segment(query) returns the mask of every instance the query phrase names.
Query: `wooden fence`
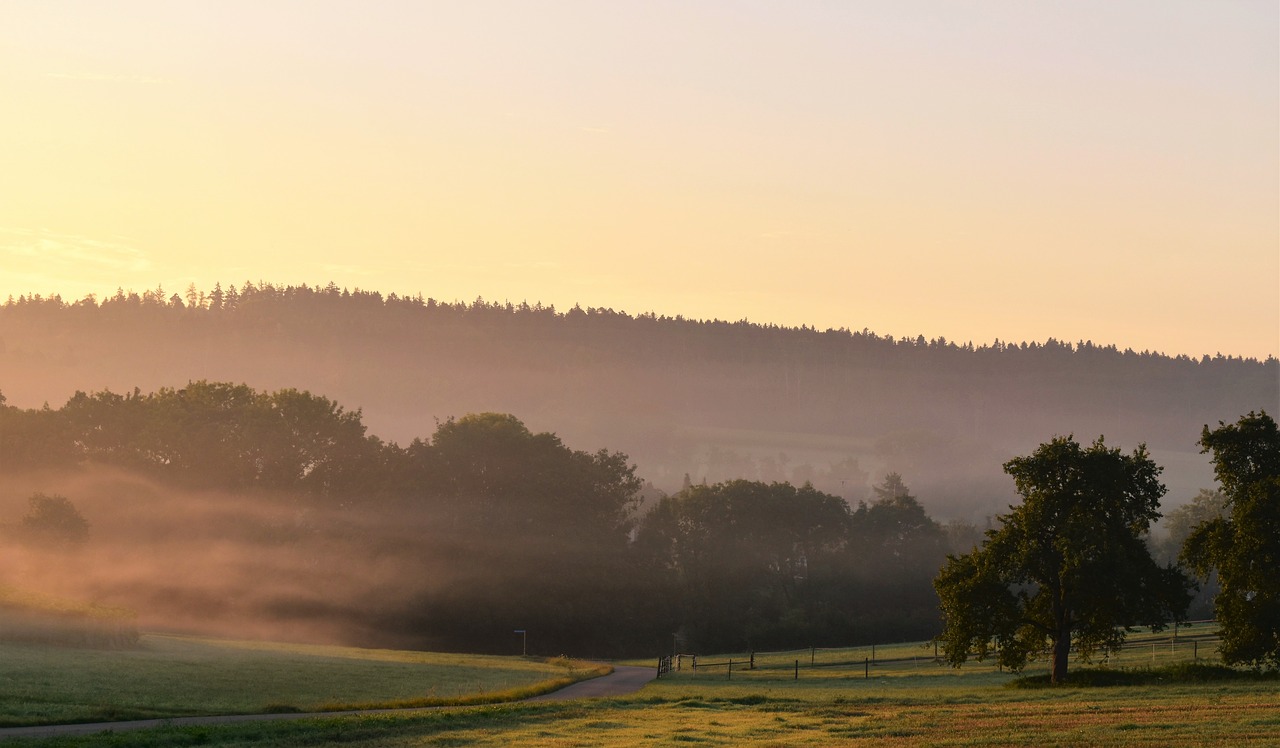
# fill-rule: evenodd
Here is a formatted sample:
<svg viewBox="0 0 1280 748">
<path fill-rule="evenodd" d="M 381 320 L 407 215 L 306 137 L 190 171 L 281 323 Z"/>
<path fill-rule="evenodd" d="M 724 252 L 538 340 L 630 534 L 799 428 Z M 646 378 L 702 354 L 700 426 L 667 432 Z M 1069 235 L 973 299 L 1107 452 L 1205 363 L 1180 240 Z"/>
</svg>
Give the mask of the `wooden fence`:
<svg viewBox="0 0 1280 748">
<path fill-rule="evenodd" d="M 827 648 L 811 647 L 795 650 L 754 652 L 706 657 L 685 653 L 660 658 L 658 676 L 687 669 L 695 676 L 708 671 L 732 680 L 734 673 L 752 672 L 761 677 L 780 677 L 799 679 L 802 670 L 844 670 L 849 672 L 836 677 L 870 677 L 873 668 L 892 670 L 917 669 L 923 666 L 941 666 L 945 664 L 943 654 L 935 641 L 870 645 L 848 648 Z M 1095 661 L 1111 664 L 1193 662 L 1213 656 L 1220 639 L 1213 621 L 1197 621 L 1181 625 L 1159 635 L 1147 634 L 1133 637 L 1119 650 L 1104 658 L 1096 656 Z M 999 668 L 999 664 L 989 661 L 988 667 Z"/>
</svg>

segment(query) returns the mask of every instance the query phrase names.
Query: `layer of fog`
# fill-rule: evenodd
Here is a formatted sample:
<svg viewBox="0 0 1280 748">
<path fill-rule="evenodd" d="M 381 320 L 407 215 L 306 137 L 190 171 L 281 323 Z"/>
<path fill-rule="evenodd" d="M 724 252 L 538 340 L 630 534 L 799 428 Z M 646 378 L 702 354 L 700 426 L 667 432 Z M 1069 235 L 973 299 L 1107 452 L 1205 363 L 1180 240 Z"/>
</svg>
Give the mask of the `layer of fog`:
<svg viewBox="0 0 1280 748">
<path fill-rule="evenodd" d="M 292 497 L 266 494 L 236 495 L 218 491 L 182 491 L 148 481 L 113 468 L 94 467 L 72 472 L 0 476 L 0 520 L 11 526 L 25 512 L 27 497 L 37 492 L 67 496 L 90 524 L 90 538 L 79 547 L 64 548 L 9 541 L 0 544 L 1 579 L 20 588 L 66 599 L 133 610 L 141 629 L 300 641 L 335 642 L 389 641 L 395 633 L 376 626 L 378 618 L 399 603 L 440 583 L 451 568 L 448 559 L 464 550 L 433 535 L 430 521 L 421 515 L 401 515 L 392 523 L 377 515 L 298 508 Z M 435 565 L 423 561 L 432 554 L 440 561 Z"/>
</svg>

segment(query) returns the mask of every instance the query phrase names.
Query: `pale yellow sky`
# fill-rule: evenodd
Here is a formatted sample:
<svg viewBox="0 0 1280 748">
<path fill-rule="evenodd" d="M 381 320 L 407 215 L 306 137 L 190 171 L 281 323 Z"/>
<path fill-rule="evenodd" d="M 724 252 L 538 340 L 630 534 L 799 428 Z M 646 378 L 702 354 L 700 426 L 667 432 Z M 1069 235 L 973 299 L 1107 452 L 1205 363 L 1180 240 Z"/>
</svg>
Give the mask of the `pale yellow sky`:
<svg viewBox="0 0 1280 748">
<path fill-rule="evenodd" d="M 854 329 L 964 341 L 1082 339 L 1174 354 L 1280 354 L 1280 13 L 1275 2 L 715 2 L 365 2 L 0 0 L 0 294 L 94 292 L 251 281 L 345 285 L 452 300 L 511 300 Z"/>
</svg>

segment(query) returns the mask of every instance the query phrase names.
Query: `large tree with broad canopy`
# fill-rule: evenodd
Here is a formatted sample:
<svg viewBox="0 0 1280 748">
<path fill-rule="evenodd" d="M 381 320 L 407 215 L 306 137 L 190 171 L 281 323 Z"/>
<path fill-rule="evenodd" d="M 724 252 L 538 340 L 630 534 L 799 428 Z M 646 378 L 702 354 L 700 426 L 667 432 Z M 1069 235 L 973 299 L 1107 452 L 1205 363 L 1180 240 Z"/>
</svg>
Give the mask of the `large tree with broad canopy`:
<svg viewBox="0 0 1280 748">
<path fill-rule="evenodd" d="M 1201 523 L 1185 541 L 1183 558 L 1202 576 L 1216 569 L 1221 589 L 1215 599 L 1215 614 L 1221 626 L 1223 660 L 1232 664 L 1247 664 L 1257 668 L 1280 668 L 1280 432 L 1275 421 L 1264 412 L 1247 414 L 1234 424 L 1220 423 L 1217 429 L 1204 428 L 1200 442 L 1204 452 L 1212 452 L 1215 472 L 1227 500 L 1228 516 Z"/>
<path fill-rule="evenodd" d="M 1052 683 L 1061 683 L 1067 674 L 1068 654 L 1073 646 L 1086 661 L 1095 653 L 1108 653 L 1121 647 L 1126 632 L 1137 625 L 1158 630 L 1185 614 L 1192 582 L 1176 568 L 1160 567 L 1152 558 L 1143 537 L 1159 514 L 1159 500 L 1166 488 L 1157 479 L 1162 469 L 1151 460 L 1143 445 L 1128 455 L 1106 446 L 1101 438 L 1084 448 L 1068 435 L 1041 445 L 1033 454 L 1008 461 L 1004 466 L 1024 501 L 999 518 L 999 528 L 989 530 L 982 546 L 962 556 L 951 556 L 935 581 L 944 618 L 944 630 L 939 636 L 949 662 L 958 667 L 972 655 L 981 660 L 994 655 L 1002 665 L 1017 671 L 1046 651 L 1050 654 Z"/>
</svg>

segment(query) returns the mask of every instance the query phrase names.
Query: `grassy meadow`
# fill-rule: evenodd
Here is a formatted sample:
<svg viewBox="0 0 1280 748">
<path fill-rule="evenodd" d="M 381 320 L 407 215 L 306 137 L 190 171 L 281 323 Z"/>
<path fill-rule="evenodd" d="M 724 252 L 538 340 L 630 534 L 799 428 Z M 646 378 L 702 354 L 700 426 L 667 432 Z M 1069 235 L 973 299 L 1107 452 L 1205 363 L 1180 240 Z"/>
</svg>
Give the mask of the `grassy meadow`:
<svg viewBox="0 0 1280 748">
<path fill-rule="evenodd" d="M 12 726 L 172 717 L 176 716 L 337 710 L 364 707 L 422 706 L 506 700 L 540 693 L 599 672 L 599 665 L 528 658 L 445 654 L 153 635 L 141 635 L 137 647 L 126 649 L 92 649 L 21 643 L 0 643 L 0 726 Z"/>
<path fill-rule="evenodd" d="M 849 746 L 1005 746 L 1032 745 L 1147 746 L 1188 745 L 1217 746 L 1276 745 L 1280 727 L 1280 680 L 1226 672 L 1203 663 L 1213 655 L 1209 642 L 1183 648 L 1211 630 L 1184 631 L 1176 644 L 1167 636 L 1135 636 L 1119 660 L 1104 667 L 1072 664 L 1080 683 L 1109 684 L 1044 687 L 1036 670 L 1016 676 L 981 663 L 955 669 L 933 662 L 932 645 L 919 643 L 876 648 L 879 665 L 863 665 L 871 650 L 805 650 L 758 657 L 754 672 L 718 666 L 681 669 L 626 697 L 559 703 L 509 703 L 426 711 L 209 726 L 165 727 L 141 731 L 13 742 L 18 745 L 215 746 L 672 746 L 676 745 Z M 406 665 L 451 670 L 449 687 L 442 672 L 437 691 L 464 695 L 477 689 L 510 687 L 512 679 L 554 676 L 555 666 L 513 658 L 488 658 L 143 637 L 158 656 L 166 651 L 195 669 L 202 666 L 191 657 L 203 648 L 221 667 L 239 657 L 317 658 L 333 669 L 324 677 L 282 678 L 279 684 L 299 705 L 309 698 L 338 703 L 332 694 L 319 694 L 303 681 L 357 681 L 357 673 L 369 667 Z M 266 666 L 256 681 L 227 679 L 221 687 L 264 695 L 275 690 Z M 236 696 L 216 696 L 217 683 L 209 683 L 204 699 L 221 698 L 230 712 Z M 131 680 L 117 671 L 102 675 L 118 687 Z M 699 658 L 712 663 L 728 661 L 730 655 Z M 802 660 L 797 680 L 795 661 Z"/>
</svg>

